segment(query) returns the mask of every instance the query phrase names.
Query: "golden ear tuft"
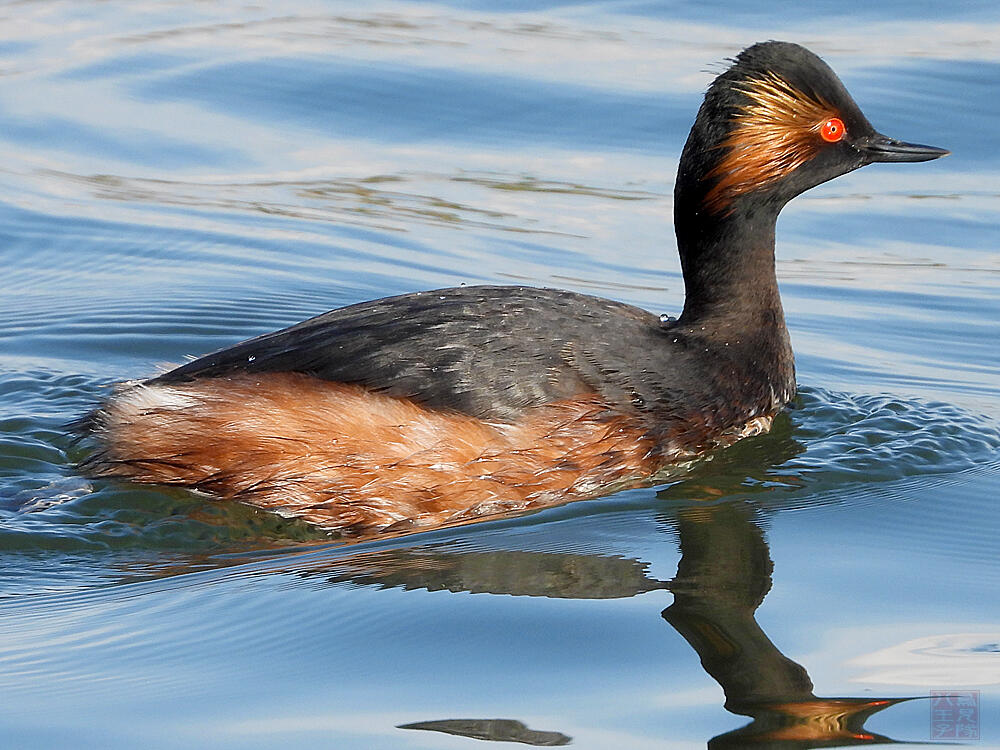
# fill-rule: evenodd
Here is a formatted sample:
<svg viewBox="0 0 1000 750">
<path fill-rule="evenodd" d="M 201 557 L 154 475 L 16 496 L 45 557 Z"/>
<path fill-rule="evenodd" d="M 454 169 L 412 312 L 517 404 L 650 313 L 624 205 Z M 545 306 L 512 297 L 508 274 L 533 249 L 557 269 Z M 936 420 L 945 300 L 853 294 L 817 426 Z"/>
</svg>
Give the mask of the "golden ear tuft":
<svg viewBox="0 0 1000 750">
<path fill-rule="evenodd" d="M 824 144 L 819 132 L 824 124 L 837 115 L 836 109 L 821 98 L 805 94 L 776 74 L 769 73 L 736 86 L 749 100 L 733 118 L 730 132 L 720 146 L 727 151 L 706 177 L 717 181 L 705 196 L 705 207 L 713 213 L 723 213 L 730 209 L 734 198 L 782 179 L 817 154 Z"/>
</svg>

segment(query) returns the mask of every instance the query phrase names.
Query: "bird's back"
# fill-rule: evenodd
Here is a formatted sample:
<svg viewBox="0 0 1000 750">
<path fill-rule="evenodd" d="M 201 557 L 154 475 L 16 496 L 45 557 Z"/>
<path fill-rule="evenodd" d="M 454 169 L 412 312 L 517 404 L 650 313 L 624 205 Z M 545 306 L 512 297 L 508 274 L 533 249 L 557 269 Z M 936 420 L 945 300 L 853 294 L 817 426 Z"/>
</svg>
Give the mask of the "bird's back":
<svg viewBox="0 0 1000 750">
<path fill-rule="evenodd" d="M 668 391 L 684 387 L 679 381 L 670 387 L 668 379 L 676 379 L 690 357 L 667 337 L 658 317 L 639 308 L 591 296 L 564 291 L 523 287 L 475 286 L 416 293 L 361 303 L 328 312 L 286 329 L 261 336 L 205 356 L 154 379 L 154 383 L 171 384 L 234 373 L 297 372 L 328 381 L 358 385 L 391 396 L 410 399 L 430 408 L 450 410 L 485 419 L 510 420 L 518 418 L 525 409 L 587 393 L 598 393 L 610 403 L 626 406 L 654 400 L 653 388 Z"/>
</svg>

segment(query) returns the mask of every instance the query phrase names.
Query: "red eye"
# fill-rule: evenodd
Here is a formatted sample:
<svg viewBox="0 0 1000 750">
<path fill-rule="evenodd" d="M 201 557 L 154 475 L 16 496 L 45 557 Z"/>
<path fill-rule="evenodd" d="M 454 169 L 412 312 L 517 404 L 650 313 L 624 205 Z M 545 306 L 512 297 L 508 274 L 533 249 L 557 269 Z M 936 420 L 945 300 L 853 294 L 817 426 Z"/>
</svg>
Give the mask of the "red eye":
<svg viewBox="0 0 1000 750">
<path fill-rule="evenodd" d="M 831 117 L 823 123 L 820 130 L 820 134 L 823 139 L 828 142 L 833 143 L 840 141 L 844 136 L 846 131 L 843 121 L 836 117 Z"/>
</svg>

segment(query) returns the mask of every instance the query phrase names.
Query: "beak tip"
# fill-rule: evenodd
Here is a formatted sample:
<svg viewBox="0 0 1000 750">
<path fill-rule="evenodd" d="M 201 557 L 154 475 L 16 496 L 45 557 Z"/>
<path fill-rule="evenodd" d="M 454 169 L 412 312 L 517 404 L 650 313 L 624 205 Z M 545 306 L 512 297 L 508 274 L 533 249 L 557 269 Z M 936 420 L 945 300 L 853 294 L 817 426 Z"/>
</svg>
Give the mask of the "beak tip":
<svg viewBox="0 0 1000 750">
<path fill-rule="evenodd" d="M 876 135 L 865 143 L 864 148 L 871 162 L 921 162 L 934 160 L 951 154 L 949 150 L 926 145 L 903 142 L 880 135 Z"/>
</svg>

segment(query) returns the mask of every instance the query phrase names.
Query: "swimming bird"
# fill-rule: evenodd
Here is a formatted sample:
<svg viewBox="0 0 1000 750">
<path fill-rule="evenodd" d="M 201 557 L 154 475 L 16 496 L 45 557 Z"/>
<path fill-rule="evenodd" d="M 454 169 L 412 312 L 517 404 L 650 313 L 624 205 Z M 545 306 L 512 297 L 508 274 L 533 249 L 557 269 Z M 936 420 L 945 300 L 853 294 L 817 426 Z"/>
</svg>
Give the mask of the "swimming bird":
<svg viewBox="0 0 1000 750">
<path fill-rule="evenodd" d="M 462 522 L 601 494 L 647 479 L 661 469 L 769 429 L 772 419 L 796 394 L 794 363 L 775 275 L 775 224 L 785 203 L 810 188 L 873 162 L 921 162 L 944 156 L 947 150 L 893 140 L 876 132 L 830 67 L 806 48 L 785 42 L 764 42 L 745 49 L 709 87 L 681 155 L 675 188 L 674 217 L 686 295 L 682 314 L 674 321 L 625 304 L 569 291 L 511 286 L 470 286 L 415 293 L 351 305 L 234 345 L 144 381 L 124 383 L 81 423 L 97 447 L 81 466 L 90 476 L 187 487 L 294 516 L 345 534 L 373 534 Z"/>
</svg>

